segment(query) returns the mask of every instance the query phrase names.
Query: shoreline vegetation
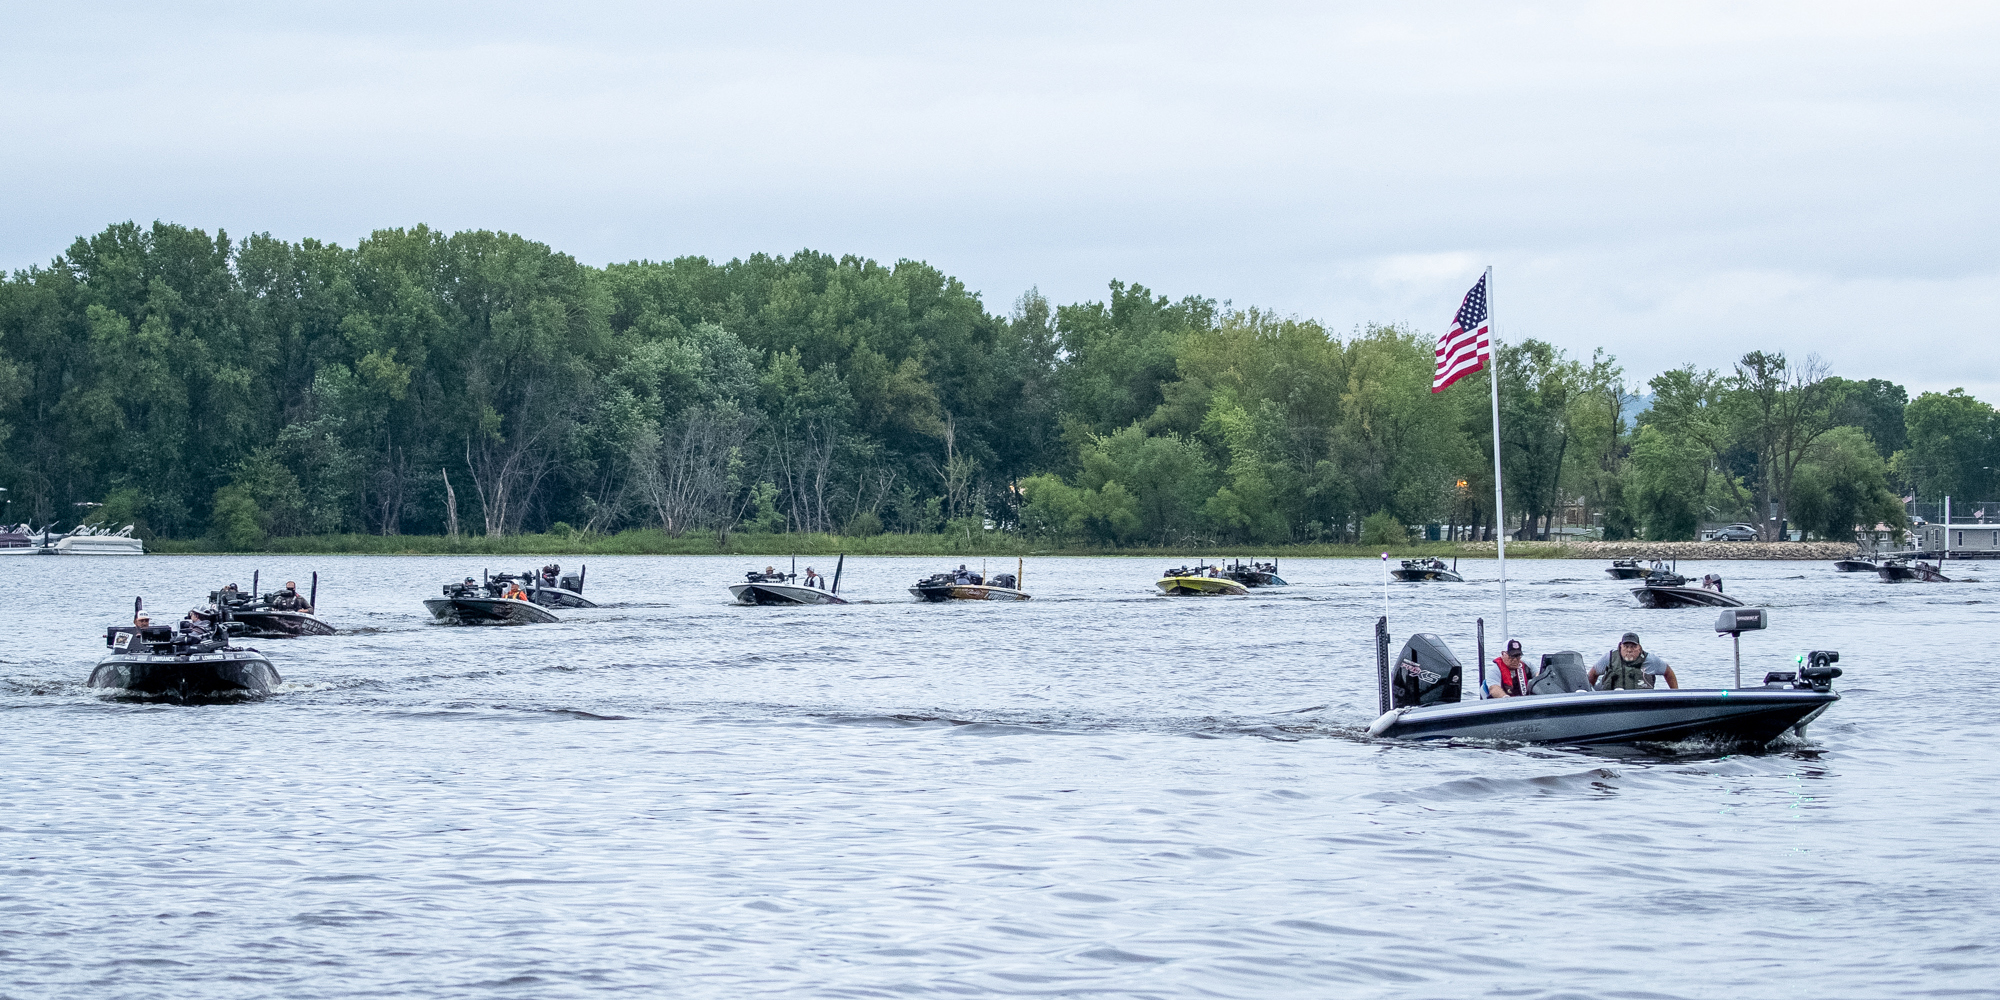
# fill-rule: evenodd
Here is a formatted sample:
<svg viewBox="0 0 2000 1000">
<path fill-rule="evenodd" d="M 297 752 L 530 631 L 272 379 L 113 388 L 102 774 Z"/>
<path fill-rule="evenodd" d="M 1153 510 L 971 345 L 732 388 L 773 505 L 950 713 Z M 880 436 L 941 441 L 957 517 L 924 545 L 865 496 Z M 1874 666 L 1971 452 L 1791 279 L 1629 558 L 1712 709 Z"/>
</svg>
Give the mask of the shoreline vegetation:
<svg viewBox="0 0 2000 1000">
<path fill-rule="evenodd" d="M 917 556 L 1005 555 L 1010 556 L 1125 556 L 1151 558 L 1379 558 L 1384 551 L 1396 559 L 1422 556 L 1495 558 L 1494 542 L 1416 542 L 1379 546 L 1331 543 L 1263 545 L 1197 545 L 1185 547 L 1122 547 L 1054 546 L 1040 540 L 998 533 L 888 534 L 860 537 L 815 533 L 701 533 L 673 537 L 657 529 L 635 529 L 614 534 L 530 533 L 499 537 L 348 534 L 276 537 L 252 553 L 218 548 L 208 539 L 149 541 L 149 555 L 235 555 L 239 554 L 581 556 L 604 555 L 737 555 L 767 557 L 796 555 Z M 1597 542 L 1509 541 L 1508 558 L 1605 560 L 1617 558 L 1712 560 L 1835 560 L 1853 554 L 1854 544 L 1841 542 L 1740 543 L 1619 541 Z"/>
<path fill-rule="evenodd" d="M 1839 377 L 1818 360 L 1751 348 L 1635 379 L 1603 348 L 1584 357 L 1531 337 L 1501 344 L 1497 364 L 1435 393 L 1435 329 L 1375 322 L 1344 332 L 1305 318 L 1112 280 L 1101 298 L 1058 304 L 1030 287 L 1007 308 L 930 264 L 818 253 L 633 261 L 596 267 L 512 233 L 385 228 L 350 246 L 155 224 L 114 223 L 49 263 L 0 277 L 0 522 L 132 528 L 158 552 L 596 552 L 1117 553 L 1184 558 L 1208 553 L 1465 554 L 1482 551 L 1410 538 L 1646 539 L 1608 553 L 1648 556 L 1709 526 L 1746 522 L 1766 540 L 1896 538 L 1943 497 L 2000 499 L 2000 410 L 1961 391 L 1918 395 L 1885 379 Z M 1506 510 L 1496 510 L 1492 421 L 1497 396 Z"/>
</svg>

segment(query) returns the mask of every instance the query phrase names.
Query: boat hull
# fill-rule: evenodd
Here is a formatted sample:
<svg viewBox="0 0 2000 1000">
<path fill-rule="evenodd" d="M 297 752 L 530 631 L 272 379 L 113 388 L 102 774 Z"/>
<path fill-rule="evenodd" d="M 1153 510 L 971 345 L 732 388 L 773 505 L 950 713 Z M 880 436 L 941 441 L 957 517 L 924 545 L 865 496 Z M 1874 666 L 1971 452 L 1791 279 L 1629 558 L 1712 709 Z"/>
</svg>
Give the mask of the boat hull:
<svg viewBox="0 0 2000 1000">
<path fill-rule="evenodd" d="M 333 635 L 336 631 L 334 627 L 313 615 L 302 612 L 267 610 L 244 611 L 233 609 L 231 617 L 246 628 L 238 634 L 253 638 L 282 638 Z"/>
<path fill-rule="evenodd" d="M 1610 578 L 1622 580 L 1627 579 L 1641 579 L 1648 575 L 1649 569 L 1634 565 L 1628 566 L 1614 565 L 1605 569 Z"/>
<path fill-rule="evenodd" d="M 1166 577 L 1157 581 L 1156 585 L 1163 594 L 1170 596 L 1239 596 L 1248 594 L 1248 589 L 1242 584 L 1227 578 L 1193 577 Z"/>
<path fill-rule="evenodd" d="M 586 609 L 599 607 L 594 603 L 577 592 L 561 588 L 542 587 L 526 591 L 531 602 L 545 607 L 575 609 Z"/>
<path fill-rule="evenodd" d="M 1279 577 L 1275 573 L 1260 571 L 1252 572 L 1246 571 L 1231 574 L 1231 578 L 1250 588 L 1275 587 L 1289 586 L 1288 582 Z"/>
<path fill-rule="evenodd" d="M 88 687 L 119 690 L 131 696 L 186 701 L 265 695 L 283 680 L 267 658 L 257 651 L 239 649 L 187 654 L 114 654 L 101 659 L 86 682 Z"/>
<path fill-rule="evenodd" d="M 1031 595 L 1018 589 L 968 584 L 954 584 L 945 586 L 933 587 L 916 586 L 909 589 L 911 593 L 924 602 L 942 603 L 948 601 L 1023 601 L 1031 599 Z"/>
<path fill-rule="evenodd" d="M 1876 564 L 1870 561 L 1855 559 L 1844 559 L 1836 561 L 1833 565 L 1837 572 L 1848 573 L 1876 573 L 1878 568 Z"/>
<path fill-rule="evenodd" d="M 1764 745 L 1789 730 L 1799 730 L 1840 697 L 1834 692 L 1775 687 L 1742 689 L 1605 691 L 1507 698 L 1392 710 L 1370 726 L 1370 736 L 1416 740 L 1462 738 L 1579 745 L 1645 742 L 1673 742 L 1696 737 Z"/>
<path fill-rule="evenodd" d="M 845 604 L 850 603 L 824 590 L 791 584 L 769 583 L 744 583 L 729 586 L 729 590 L 737 603 L 745 605 L 772 606 L 827 605 Z"/>
<path fill-rule="evenodd" d="M 424 605 L 438 621 L 456 625 L 515 625 L 559 622 L 558 618 L 548 611 L 528 601 L 503 598 L 439 598 L 425 599 Z"/>
<path fill-rule="evenodd" d="M 1399 568 L 1389 571 L 1394 579 L 1406 582 L 1464 582 L 1460 574 L 1445 569 L 1423 568 Z"/>
<path fill-rule="evenodd" d="M 1678 586 L 1651 586 L 1633 589 L 1633 593 L 1642 607 L 1649 608 L 1722 607 L 1744 607 L 1744 602 L 1734 597 L 1715 591 L 1698 588 Z"/>
<path fill-rule="evenodd" d="M 54 544 L 51 551 L 56 554 L 69 555 L 144 555 L 143 543 L 139 538 L 114 536 L 73 536 L 62 538 Z"/>
<path fill-rule="evenodd" d="M 1902 582 L 1906 581 L 1929 582 L 1952 582 L 1936 568 L 1926 564 L 1887 563 L 1880 566 L 1876 570 L 1879 578 L 1885 582 Z"/>
</svg>

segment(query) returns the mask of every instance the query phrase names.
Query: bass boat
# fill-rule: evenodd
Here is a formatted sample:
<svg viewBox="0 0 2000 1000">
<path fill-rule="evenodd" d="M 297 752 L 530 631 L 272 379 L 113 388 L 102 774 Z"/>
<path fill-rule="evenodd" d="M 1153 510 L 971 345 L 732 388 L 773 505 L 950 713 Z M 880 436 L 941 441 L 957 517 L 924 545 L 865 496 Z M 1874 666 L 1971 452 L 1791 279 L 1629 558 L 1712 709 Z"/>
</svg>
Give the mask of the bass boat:
<svg viewBox="0 0 2000 1000">
<path fill-rule="evenodd" d="M 1434 581 L 1455 582 L 1463 582 L 1463 578 L 1456 572 L 1455 563 L 1449 567 L 1441 560 L 1433 557 L 1411 560 L 1402 560 L 1399 568 L 1390 570 L 1391 575 L 1399 581 L 1412 582 Z"/>
<path fill-rule="evenodd" d="M 1744 602 L 1734 597 L 1724 594 L 1722 580 L 1718 574 L 1706 574 L 1698 587 L 1658 582 L 1659 577 L 1647 577 L 1645 586 L 1632 590 L 1642 608 L 1724 607 L 1742 607 Z M 1683 580 L 1678 575 L 1670 579 Z"/>
<path fill-rule="evenodd" d="M 1842 573 L 1877 573 L 1878 565 L 1873 559 L 1857 552 L 1856 555 L 1845 559 L 1837 560 L 1833 563 L 1835 570 Z"/>
<path fill-rule="evenodd" d="M 426 599 L 424 605 L 438 621 L 456 625 L 514 625 L 558 622 L 558 618 L 547 610 L 526 599 L 525 594 L 509 581 L 504 583 L 498 578 L 488 577 L 481 583 L 476 583 L 469 577 L 462 582 L 443 584 L 441 597 Z M 522 593 L 521 597 L 506 596 L 511 592 Z"/>
<path fill-rule="evenodd" d="M 1882 563 L 1876 569 L 1879 578 L 1884 582 L 1894 582 L 1911 581 L 1948 583 L 1952 581 L 1941 573 L 1940 568 L 1936 565 L 1894 557 Z"/>
<path fill-rule="evenodd" d="M 807 583 L 797 583 L 797 573 L 779 573 L 769 567 L 763 572 L 751 571 L 746 574 L 745 582 L 728 587 L 738 604 L 768 606 L 831 605 L 850 603 L 838 596 L 840 577 L 844 567 L 844 553 L 839 559 L 830 586 L 816 582 L 827 580 L 808 569 Z"/>
<path fill-rule="evenodd" d="M 1225 575 L 1249 588 L 1284 586 L 1290 585 L 1286 581 L 1277 575 L 1277 565 L 1275 559 L 1269 563 L 1259 563 L 1254 561 L 1247 566 L 1238 561 L 1225 569 Z"/>
<path fill-rule="evenodd" d="M 234 583 L 209 594 L 210 605 L 225 613 L 237 627 L 232 627 L 233 634 L 254 638 L 282 638 L 333 635 L 336 628 L 313 614 L 317 609 L 317 572 L 313 573 L 309 596 L 302 602 L 305 608 L 277 607 L 291 600 L 280 598 L 288 592 L 282 590 L 264 594 L 258 594 L 259 573 L 253 572 L 253 588 L 248 594 L 236 591 Z"/>
<path fill-rule="evenodd" d="M 1386 617 L 1378 620 L 1376 631 L 1379 716 L 1368 729 L 1371 737 L 1422 740 L 1462 738 L 1574 745 L 1671 742 L 1700 737 L 1761 746 L 1789 731 L 1799 734 L 1840 696 L 1832 690 L 1832 679 L 1841 676 L 1836 650 L 1807 653 L 1803 669 L 1767 672 L 1760 686 L 1741 685 L 1740 633 L 1767 627 L 1765 609 L 1724 610 L 1714 630 L 1738 638 L 1736 688 L 1590 690 L 1581 653 L 1547 653 L 1523 696 L 1461 701 L 1462 666 L 1436 634 L 1410 636 L 1391 665 Z M 1477 656 L 1485 663 L 1483 620 Z"/>
<path fill-rule="evenodd" d="M 1637 559 L 1629 558 L 1615 559 L 1605 572 L 1613 579 L 1637 579 L 1647 576 L 1649 571 L 1640 565 Z"/>
<path fill-rule="evenodd" d="M 179 625 L 112 626 L 106 629 L 106 645 L 112 650 L 95 665 L 86 686 L 123 692 L 134 697 L 193 702 L 267 694 L 283 680 L 266 656 L 254 648 L 232 645 L 226 611 L 199 612 Z M 135 622 L 143 604 L 135 601 Z"/>
<path fill-rule="evenodd" d="M 1194 568 L 1182 567 L 1168 570 L 1155 584 L 1165 596 L 1223 595 L 1232 596 L 1248 595 L 1248 589 L 1236 580 L 1220 575 L 1221 567 L 1209 567 L 1199 564 Z"/>
<path fill-rule="evenodd" d="M 1031 595 L 1022 589 L 1023 566 L 1017 562 L 1017 574 L 997 574 L 989 578 L 979 574 L 970 573 L 962 566 L 958 571 L 939 573 L 917 582 L 909 591 L 921 601 L 938 603 L 954 600 L 1022 601 L 1031 599 Z"/>
</svg>

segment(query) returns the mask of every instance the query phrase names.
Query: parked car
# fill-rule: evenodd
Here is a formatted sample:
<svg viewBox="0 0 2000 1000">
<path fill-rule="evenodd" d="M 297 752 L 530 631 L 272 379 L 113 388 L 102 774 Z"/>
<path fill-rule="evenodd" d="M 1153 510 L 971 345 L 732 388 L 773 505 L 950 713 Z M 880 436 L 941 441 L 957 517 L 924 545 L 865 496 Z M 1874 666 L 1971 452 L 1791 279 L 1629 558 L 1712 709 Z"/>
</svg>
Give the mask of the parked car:
<svg viewBox="0 0 2000 1000">
<path fill-rule="evenodd" d="M 1757 537 L 1757 532 L 1751 525 L 1738 523 L 1725 526 L 1713 532 L 1710 541 L 1754 541 Z"/>
</svg>

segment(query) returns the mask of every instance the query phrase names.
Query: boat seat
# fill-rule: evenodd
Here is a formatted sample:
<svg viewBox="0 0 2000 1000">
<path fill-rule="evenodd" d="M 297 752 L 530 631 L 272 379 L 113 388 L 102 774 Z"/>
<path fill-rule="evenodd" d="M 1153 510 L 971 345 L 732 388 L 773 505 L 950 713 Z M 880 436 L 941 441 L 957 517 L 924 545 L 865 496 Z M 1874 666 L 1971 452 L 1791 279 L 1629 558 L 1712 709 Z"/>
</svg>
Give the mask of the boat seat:
<svg viewBox="0 0 2000 1000">
<path fill-rule="evenodd" d="M 1530 695 L 1561 694 L 1590 689 L 1587 667 L 1582 654 L 1571 650 L 1542 654 L 1540 672 L 1529 682 L 1526 693 Z"/>
</svg>

